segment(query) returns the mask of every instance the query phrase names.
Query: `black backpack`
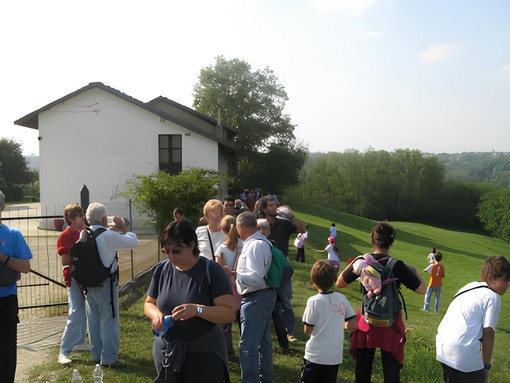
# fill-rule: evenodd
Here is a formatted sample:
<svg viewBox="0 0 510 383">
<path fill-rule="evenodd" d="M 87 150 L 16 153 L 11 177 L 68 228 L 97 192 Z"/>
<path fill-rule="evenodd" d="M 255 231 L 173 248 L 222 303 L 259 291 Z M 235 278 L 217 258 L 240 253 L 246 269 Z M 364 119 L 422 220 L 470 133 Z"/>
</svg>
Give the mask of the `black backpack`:
<svg viewBox="0 0 510 383">
<path fill-rule="evenodd" d="M 393 267 L 397 261 L 393 258 L 389 257 L 384 266 L 377 262 L 371 266 L 378 271 L 381 275 L 382 288 L 379 294 L 374 294 L 370 297 L 365 293 L 363 296 L 362 312 L 367 322 L 375 327 L 390 327 L 397 321 L 398 313 L 402 308 L 402 304 L 399 298 L 400 294 L 403 302 L 403 297 L 400 291 L 397 287 L 396 281 L 392 281 L 388 283 L 383 282 L 389 279 L 394 279 Z M 404 301 L 404 309 L 406 312 L 405 305 Z"/>
<path fill-rule="evenodd" d="M 89 228 L 83 229 L 86 233 L 86 240 L 77 242 L 70 248 L 70 255 L 73 260 L 73 268 L 71 275 L 79 284 L 85 287 L 96 287 L 103 283 L 111 274 L 111 267 L 105 267 L 102 262 L 99 253 L 96 241 L 96 237 L 108 229 L 103 228 L 99 228 L 94 231 Z"/>
</svg>

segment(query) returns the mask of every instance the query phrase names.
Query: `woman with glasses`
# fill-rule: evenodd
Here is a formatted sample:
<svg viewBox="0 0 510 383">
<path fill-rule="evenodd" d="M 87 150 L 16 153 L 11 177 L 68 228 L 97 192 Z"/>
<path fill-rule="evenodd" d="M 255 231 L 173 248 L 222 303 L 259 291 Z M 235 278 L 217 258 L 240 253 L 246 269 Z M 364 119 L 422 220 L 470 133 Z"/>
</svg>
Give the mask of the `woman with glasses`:
<svg viewBox="0 0 510 383">
<path fill-rule="evenodd" d="M 144 307 L 144 313 L 150 320 L 156 335 L 154 342 L 153 353 L 158 376 L 155 382 L 229 382 L 228 361 L 224 337 L 221 324 L 231 323 L 235 320 L 234 302 L 231 283 L 223 269 L 220 265 L 201 256 L 194 227 L 187 221 L 174 221 L 166 227 L 161 237 L 162 252 L 169 258 L 157 266 L 152 277 Z"/>
</svg>

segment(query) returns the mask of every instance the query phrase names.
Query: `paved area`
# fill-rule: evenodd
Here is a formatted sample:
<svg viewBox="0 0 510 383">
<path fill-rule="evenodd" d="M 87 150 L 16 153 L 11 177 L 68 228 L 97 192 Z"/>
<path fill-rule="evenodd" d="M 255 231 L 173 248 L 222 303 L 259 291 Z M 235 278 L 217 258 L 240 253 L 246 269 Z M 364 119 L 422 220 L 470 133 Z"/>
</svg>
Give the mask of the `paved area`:
<svg viewBox="0 0 510 383">
<path fill-rule="evenodd" d="M 63 316 L 25 319 L 18 325 L 18 351 L 17 358 L 16 383 L 28 383 L 28 371 L 34 366 L 45 363 L 50 353 L 50 349 L 57 347 L 60 343 L 61 336 L 67 319 L 67 315 Z"/>
</svg>

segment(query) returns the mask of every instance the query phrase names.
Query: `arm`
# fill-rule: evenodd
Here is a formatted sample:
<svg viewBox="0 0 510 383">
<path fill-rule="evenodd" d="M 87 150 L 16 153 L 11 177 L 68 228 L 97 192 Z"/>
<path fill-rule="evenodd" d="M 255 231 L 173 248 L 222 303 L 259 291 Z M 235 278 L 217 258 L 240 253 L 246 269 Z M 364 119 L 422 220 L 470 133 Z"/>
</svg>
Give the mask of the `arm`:
<svg viewBox="0 0 510 383">
<path fill-rule="evenodd" d="M 163 314 L 156 305 L 156 300 L 148 295 L 144 304 L 144 313 L 151 321 L 152 328 L 159 331 L 163 330 L 162 326 L 163 322 Z"/>
<path fill-rule="evenodd" d="M 30 260 L 28 259 L 21 259 L 8 256 L 2 253 L 0 253 L 0 263 L 4 264 L 7 267 L 13 270 L 14 271 L 22 273 L 28 273 L 30 270 Z"/>
<path fill-rule="evenodd" d="M 343 277 L 343 271 L 338 277 L 336 282 L 335 285 L 339 288 L 344 288 L 348 286 L 350 284 L 346 282 Z"/>
<path fill-rule="evenodd" d="M 212 323 L 221 324 L 231 323 L 235 320 L 234 299 L 233 295 L 226 294 L 215 298 L 213 301 L 214 305 L 212 306 L 190 303 L 177 306 L 172 310 L 172 316 L 174 320 L 186 320 L 197 316 Z M 197 307 L 202 307 L 202 313 L 198 312 Z"/>
<path fill-rule="evenodd" d="M 344 325 L 344 328 L 350 331 L 351 332 L 357 329 L 357 320 L 356 316 L 347 320 Z"/>
<path fill-rule="evenodd" d="M 311 336 L 314 328 L 314 326 L 306 324 L 304 324 L 304 332 L 306 335 Z"/>
<path fill-rule="evenodd" d="M 305 233 L 307 229 L 306 228 L 306 224 L 295 216 L 293 216 L 291 220 L 291 221 L 296 227 L 297 234 L 298 233 Z"/>
<path fill-rule="evenodd" d="M 482 341 L 482 355 L 483 363 L 486 364 L 491 364 L 491 360 L 493 351 L 494 341 L 495 336 L 494 329 L 489 327 L 485 327 L 487 328 L 483 328 Z"/>
</svg>

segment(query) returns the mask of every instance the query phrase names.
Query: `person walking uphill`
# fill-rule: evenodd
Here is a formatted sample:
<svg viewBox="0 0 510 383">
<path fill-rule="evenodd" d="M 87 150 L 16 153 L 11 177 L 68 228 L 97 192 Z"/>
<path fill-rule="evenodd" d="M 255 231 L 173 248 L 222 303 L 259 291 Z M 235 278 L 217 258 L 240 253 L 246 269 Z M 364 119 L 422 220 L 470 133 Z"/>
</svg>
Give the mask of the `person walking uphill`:
<svg viewBox="0 0 510 383">
<path fill-rule="evenodd" d="M 490 369 L 495 337 L 495 329 L 499 315 L 501 304 L 501 296 L 505 294 L 509 286 L 510 280 L 510 264 L 504 256 L 493 256 L 486 260 L 481 269 L 481 282 L 471 282 L 460 289 L 451 302 L 438 328 L 436 339 L 436 359 L 442 364 L 444 383 L 487 383 Z"/>
<path fill-rule="evenodd" d="M 395 291 L 395 298 L 398 309 L 392 319 L 393 324 L 388 327 L 376 327 L 377 322 L 369 323 L 365 316 L 358 313 L 358 327 L 350 336 L 350 353 L 356 361 L 355 383 L 370 383 L 371 379 L 373 362 L 376 348 L 380 348 L 385 383 L 400 383 L 400 371 L 403 366 L 404 354 L 404 347 L 406 340 L 406 330 L 402 319 L 401 304 L 398 300 L 398 295 Z M 374 259 L 384 266 L 391 261 L 393 265 L 393 276 L 398 279 L 387 284 L 388 288 L 392 282 L 398 290 L 400 283 L 419 294 L 425 294 L 426 287 L 415 268 L 400 261 L 389 257 L 388 252 L 394 241 L 396 233 L 391 225 L 386 222 L 380 222 L 371 230 L 371 241 L 374 251 L 372 255 Z M 336 286 L 342 288 L 357 280 L 360 275 L 354 272 L 354 261 L 343 270 L 336 282 Z M 363 299 L 367 294 L 367 290 L 363 287 Z"/>
<path fill-rule="evenodd" d="M 91 344 L 92 360 L 105 366 L 113 367 L 118 363 L 119 343 L 120 339 L 119 318 L 118 273 L 117 251 L 135 248 L 138 244 L 137 234 L 127 231 L 123 218 L 117 216 L 112 219 L 114 224 L 110 229 L 103 232 L 96 237 L 96 241 L 101 261 L 106 268 L 111 266 L 110 275 L 100 286 L 87 288 L 86 310 Z M 93 231 L 107 227 L 108 221 L 105 206 L 99 203 L 92 203 L 87 207 L 86 217 Z M 82 231 L 81 241 L 83 240 L 85 231 Z"/>
<path fill-rule="evenodd" d="M 5 195 L 0 191 L 0 378 L 1 382 L 10 383 L 14 383 L 17 358 L 17 334 L 18 312 L 17 286 L 16 282 L 20 277 L 20 273 L 28 273 L 30 270 L 30 261 L 32 254 L 25 240 L 20 232 L 2 223 L 2 213 L 5 207 Z"/>
</svg>

